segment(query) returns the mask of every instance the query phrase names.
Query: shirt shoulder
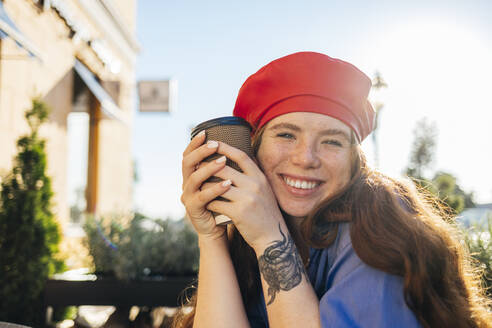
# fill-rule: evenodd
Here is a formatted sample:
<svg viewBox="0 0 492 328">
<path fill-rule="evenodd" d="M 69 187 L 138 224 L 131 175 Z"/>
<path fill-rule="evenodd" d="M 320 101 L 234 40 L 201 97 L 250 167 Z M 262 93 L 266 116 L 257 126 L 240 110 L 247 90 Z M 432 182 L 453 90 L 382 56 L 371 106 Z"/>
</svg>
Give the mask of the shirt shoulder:
<svg viewBox="0 0 492 328">
<path fill-rule="evenodd" d="M 402 277 L 389 274 L 371 267 L 366 264 L 358 257 L 353 248 L 350 237 L 350 223 L 341 223 L 339 227 L 337 238 L 330 247 L 312 252 L 312 261 L 308 269 L 309 275 L 314 288 L 320 300 L 320 314 L 323 327 L 420 327 L 420 325 L 412 312 L 405 303 L 403 292 L 403 281 Z"/>
</svg>

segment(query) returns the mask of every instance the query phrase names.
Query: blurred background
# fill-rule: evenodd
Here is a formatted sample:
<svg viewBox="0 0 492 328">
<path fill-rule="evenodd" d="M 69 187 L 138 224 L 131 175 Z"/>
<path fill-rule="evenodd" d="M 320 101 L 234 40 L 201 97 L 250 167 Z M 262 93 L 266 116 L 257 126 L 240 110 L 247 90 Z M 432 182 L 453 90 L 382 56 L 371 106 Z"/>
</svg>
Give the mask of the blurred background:
<svg viewBox="0 0 492 328">
<path fill-rule="evenodd" d="M 492 250 L 487 224 L 492 212 L 492 99 L 492 2 L 487 0 L 461 1 L 333 1 L 250 1 L 246 4 L 224 1 L 76 0 L 0 0 L 0 178 L 2 193 L 0 212 L 0 247 L 3 251 L 1 285 L 13 285 L 12 279 L 21 279 L 18 285 L 38 298 L 40 313 L 23 322 L 12 313 L 22 308 L 22 299 L 5 301 L 12 289 L 1 289 L 0 320 L 29 324 L 46 318 L 45 281 L 65 272 L 59 279 L 88 279 L 86 273 L 108 273 L 123 281 L 160 276 L 193 276 L 196 272 L 197 250 L 193 232 L 186 223 L 181 199 L 181 155 L 189 141 L 191 129 L 201 121 L 231 114 L 238 91 L 245 79 L 273 59 L 298 51 L 317 51 L 352 63 L 374 80 L 370 98 L 377 112 L 377 130 L 362 146 L 372 166 L 393 177 L 409 177 L 435 194 L 451 207 L 466 230 L 478 228 L 468 240 L 482 266 L 490 271 Z M 58 317 L 68 318 L 83 317 L 79 310 L 71 310 Z M 106 318 L 104 310 L 91 312 L 105 318 L 86 326 L 102 326 Z M 26 226 L 44 231 L 39 238 L 24 230 Z M 40 259 L 36 266 L 18 264 L 26 258 Z M 33 253 L 30 238 L 44 245 Z M 55 310 L 50 306 L 50 325 L 56 325 Z M 120 306 L 121 313 L 128 318 L 128 303 Z M 61 305 L 83 305 L 72 302 L 50 300 Z M 82 274 L 83 278 L 70 278 L 66 273 Z M 145 313 L 160 304 L 149 303 Z M 28 285 L 38 286 L 36 295 Z"/>
</svg>

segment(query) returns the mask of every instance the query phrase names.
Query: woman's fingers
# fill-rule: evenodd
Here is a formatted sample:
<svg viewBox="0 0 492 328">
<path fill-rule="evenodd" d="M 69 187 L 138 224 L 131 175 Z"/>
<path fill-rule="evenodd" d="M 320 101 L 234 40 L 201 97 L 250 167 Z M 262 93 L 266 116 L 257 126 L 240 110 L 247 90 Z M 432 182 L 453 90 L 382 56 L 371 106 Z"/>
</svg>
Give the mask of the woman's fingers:
<svg viewBox="0 0 492 328">
<path fill-rule="evenodd" d="M 230 181 L 226 180 L 221 182 L 213 183 L 208 184 L 207 188 L 202 189 L 201 191 L 196 194 L 196 205 L 200 207 L 205 207 L 205 205 L 209 203 L 218 197 L 224 194 L 231 186 Z"/>
<path fill-rule="evenodd" d="M 230 211 L 231 209 L 235 211 L 241 211 L 244 206 L 246 211 L 250 206 L 255 206 L 255 199 L 257 199 L 258 195 L 255 195 L 249 192 L 245 192 L 242 188 L 238 188 L 233 185 L 229 187 L 222 185 L 224 190 L 220 196 L 227 200 L 217 200 L 209 201 L 206 207 L 208 210 L 228 215 L 232 214 Z M 229 179 L 224 181 L 230 181 Z"/>
<path fill-rule="evenodd" d="M 197 232 L 203 234 L 210 234 L 218 228 L 210 211 L 206 207 L 208 203 L 209 203 L 224 193 L 230 187 L 230 183 L 218 182 L 220 183 L 208 183 L 206 188 L 193 194 L 192 196 L 187 198 L 182 196 L 181 200 L 185 206 L 188 215 Z"/>
<path fill-rule="evenodd" d="M 218 159 L 200 166 L 200 168 L 195 171 L 184 181 L 183 190 L 183 195 L 185 196 L 193 193 L 198 191 L 203 183 L 209 178 L 215 174 L 225 166 L 226 160 L 224 156 Z"/>
<path fill-rule="evenodd" d="M 252 175 L 258 173 L 259 169 L 255 162 L 244 152 L 223 142 L 219 142 L 219 146 L 217 152 L 220 154 L 227 156 L 227 158 L 237 163 L 242 170 L 246 175 Z"/>
<path fill-rule="evenodd" d="M 187 153 L 183 157 L 182 163 L 183 185 L 184 186 L 188 177 L 196 170 L 198 165 L 207 157 L 215 153 L 219 144 L 215 141 L 208 141 L 207 144 L 202 145 L 192 151 Z"/>
<path fill-rule="evenodd" d="M 257 173 L 260 171 L 256 164 L 246 153 L 223 142 L 209 141 L 204 145 L 199 146 L 204 140 L 204 136 L 197 135 L 190 143 L 183 154 L 182 168 L 183 180 L 183 190 L 187 180 L 197 169 L 205 158 L 216 152 L 226 156 L 237 163 L 246 175 L 252 175 Z M 235 178 L 234 182 L 241 183 L 240 179 Z M 235 175 L 235 170 L 231 171 L 231 175 Z M 225 177 L 219 176 L 224 179 L 228 178 L 226 175 Z M 223 172 L 223 174 L 227 174 L 229 172 Z"/>
<path fill-rule="evenodd" d="M 236 187 L 233 185 L 230 187 L 224 192 L 220 195 L 222 198 L 226 199 L 230 202 L 235 202 L 239 200 L 245 201 L 250 198 L 250 194 L 243 192 L 245 191 L 241 188 Z M 225 180 L 223 181 L 227 181 L 229 180 Z"/>
<path fill-rule="evenodd" d="M 226 191 L 230 188 L 231 184 L 230 179 L 225 181 L 214 183 L 204 183 L 202 190 L 192 190 L 191 185 L 190 187 L 186 186 L 184 191 L 181 197 L 181 201 L 185 206 L 190 213 L 192 218 L 195 217 L 201 217 L 204 213 L 205 207 L 207 203 L 220 196 Z"/>
<path fill-rule="evenodd" d="M 204 129 L 194 137 L 190 142 L 186 148 L 183 153 L 183 157 L 184 157 L 195 149 L 199 147 L 204 142 L 206 134 Z"/>
<path fill-rule="evenodd" d="M 210 202 L 209 202 L 206 207 L 207 210 L 225 215 L 231 218 L 231 220 L 235 220 L 229 211 L 231 205 L 230 202 L 229 202 L 222 200 L 214 200 Z"/>
<path fill-rule="evenodd" d="M 202 131 L 196 135 L 190 142 L 184 151 L 182 157 L 183 157 L 182 164 L 183 185 L 184 187 L 184 182 L 185 178 L 191 174 L 194 171 L 194 167 L 186 164 L 190 161 L 186 161 L 186 160 L 191 152 L 195 150 L 202 145 L 206 138 L 206 134 L 205 131 Z"/>
<path fill-rule="evenodd" d="M 246 187 L 251 186 L 252 182 L 252 179 L 244 174 L 229 166 L 224 166 L 222 169 L 215 173 L 214 172 L 214 176 L 220 178 L 223 180 L 231 179 L 233 185 L 239 187 Z"/>
</svg>

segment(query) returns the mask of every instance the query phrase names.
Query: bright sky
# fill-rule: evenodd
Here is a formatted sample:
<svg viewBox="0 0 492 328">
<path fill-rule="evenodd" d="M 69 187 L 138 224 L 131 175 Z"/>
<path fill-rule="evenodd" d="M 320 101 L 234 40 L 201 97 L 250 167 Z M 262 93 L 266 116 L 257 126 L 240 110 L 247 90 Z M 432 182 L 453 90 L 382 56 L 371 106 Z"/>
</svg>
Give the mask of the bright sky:
<svg viewBox="0 0 492 328">
<path fill-rule="evenodd" d="M 474 191 L 478 202 L 492 202 L 492 49 L 492 1 L 363 1 L 298 1 L 283 0 L 238 2 L 234 1 L 166 1 L 138 0 L 137 36 L 142 48 L 137 67 L 137 80 L 173 78 L 178 81 L 178 105 L 176 111 L 169 114 L 136 113 L 132 147 L 140 178 L 135 191 L 136 208 L 149 216 L 178 218 L 184 215 L 184 209 L 179 200 L 181 192 L 181 155 L 189 140 L 190 128 L 205 120 L 231 114 L 238 90 L 246 78 L 271 60 L 298 51 L 316 51 L 351 62 L 371 77 L 379 70 L 389 86 L 385 94 L 378 135 L 380 152 L 380 170 L 397 178 L 407 165 L 416 121 L 424 117 L 436 123 L 439 131 L 434 169 L 447 171 L 457 176 L 459 184 L 467 191 Z M 370 136 L 363 144 L 367 156 L 372 161 L 373 147 Z"/>
</svg>

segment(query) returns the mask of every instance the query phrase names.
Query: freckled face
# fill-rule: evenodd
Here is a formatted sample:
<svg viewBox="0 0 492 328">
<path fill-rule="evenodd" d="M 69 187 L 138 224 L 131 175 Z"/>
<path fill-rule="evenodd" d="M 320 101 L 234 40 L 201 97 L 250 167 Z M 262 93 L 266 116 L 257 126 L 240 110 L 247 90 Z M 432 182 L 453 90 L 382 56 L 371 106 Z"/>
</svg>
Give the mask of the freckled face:
<svg viewBox="0 0 492 328">
<path fill-rule="evenodd" d="M 273 119 L 266 125 L 257 156 L 259 163 L 271 186 L 280 206 L 284 212 L 295 217 L 306 217 L 313 208 L 323 200 L 333 195 L 346 185 L 350 179 L 351 172 L 351 131 L 349 127 L 337 119 L 322 114 L 305 112 L 295 112 L 282 115 Z"/>
</svg>

